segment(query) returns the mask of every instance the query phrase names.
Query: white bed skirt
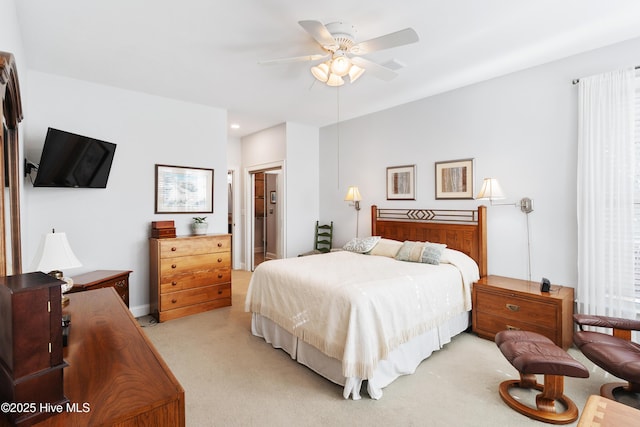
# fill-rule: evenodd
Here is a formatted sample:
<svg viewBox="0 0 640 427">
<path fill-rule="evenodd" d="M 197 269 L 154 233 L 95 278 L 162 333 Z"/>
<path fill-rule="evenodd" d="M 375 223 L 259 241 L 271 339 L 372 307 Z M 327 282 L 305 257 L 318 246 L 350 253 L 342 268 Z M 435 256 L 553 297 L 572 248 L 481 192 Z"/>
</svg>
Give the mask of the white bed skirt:
<svg viewBox="0 0 640 427">
<path fill-rule="evenodd" d="M 374 399 L 382 398 L 382 389 L 402 375 L 412 374 L 420 363 L 434 352 L 450 342 L 453 337 L 467 329 L 470 324 L 470 312 L 463 312 L 446 323 L 411 340 L 392 351 L 387 359 L 381 361 L 375 369 L 373 377 L 367 380 L 367 390 L 370 397 Z M 363 378 L 345 378 L 342 374 L 342 365 L 340 360 L 327 356 L 314 347 L 298 339 L 269 319 L 258 314 L 252 312 L 252 331 L 253 335 L 260 337 L 275 348 L 283 349 L 295 360 L 335 383 L 344 386 L 343 395 L 346 400 L 351 396 L 355 400 L 361 399 L 360 392 Z"/>
</svg>

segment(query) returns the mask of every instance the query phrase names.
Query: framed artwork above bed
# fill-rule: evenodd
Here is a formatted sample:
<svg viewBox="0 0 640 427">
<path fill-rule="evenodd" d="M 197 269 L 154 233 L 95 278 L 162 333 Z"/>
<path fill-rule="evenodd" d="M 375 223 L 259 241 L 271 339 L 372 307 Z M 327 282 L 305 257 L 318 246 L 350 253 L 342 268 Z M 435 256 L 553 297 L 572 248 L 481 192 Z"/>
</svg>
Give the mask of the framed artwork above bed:
<svg viewBox="0 0 640 427">
<path fill-rule="evenodd" d="M 474 159 L 470 159 L 465 159 L 449 161 L 435 162 L 436 199 L 474 199 Z"/>
<path fill-rule="evenodd" d="M 387 200 L 415 200 L 415 183 L 416 165 L 406 165 L 402 166 L 387 167 L 387 176 L 386 180 L 387 184 Z"/>
</svg>

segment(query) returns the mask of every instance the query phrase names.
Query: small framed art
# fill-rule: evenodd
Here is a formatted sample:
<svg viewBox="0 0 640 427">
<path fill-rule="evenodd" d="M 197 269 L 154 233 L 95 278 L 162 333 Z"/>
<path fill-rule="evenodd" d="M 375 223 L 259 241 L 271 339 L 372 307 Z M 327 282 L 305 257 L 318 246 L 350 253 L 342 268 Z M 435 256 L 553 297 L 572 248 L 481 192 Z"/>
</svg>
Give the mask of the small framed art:
<svg viewBox="0 0 640 427">
<path fill-rule="evenodd" d="M 213 213 L 213 189 L 214 169 L 187 167 L 155 164 L 155 213 Z"/>
<path fill-rule="evenodd" d="M 436 199 L 474 199 L 474 159 L 462 159 L 459 160 L 436 162 L 435 167 Z"/>
<path fill-rule="evenodd" d="M 415 184 L 416 180 L 415 176 L 416 172 L 416 165 L 406 165 L 402 166 L 387 167 L 387 200 L 415 200 Z"/>
</svg>

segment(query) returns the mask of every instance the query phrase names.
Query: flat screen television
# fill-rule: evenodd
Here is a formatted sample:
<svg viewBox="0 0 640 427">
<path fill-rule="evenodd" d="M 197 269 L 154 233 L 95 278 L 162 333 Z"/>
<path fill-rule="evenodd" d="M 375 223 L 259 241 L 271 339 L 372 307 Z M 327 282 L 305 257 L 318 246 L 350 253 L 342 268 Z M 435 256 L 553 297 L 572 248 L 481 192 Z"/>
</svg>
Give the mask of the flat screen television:
<svg viewBox="0 0 640 427">
<path fill-rule="evenodd" d="M 44 144 L 43 150 L 34 183 L 34 187 L 64 187 L 87 188 L 106 188 L 107 183 L 116 148 L 116 144 L 52 128 L 49 128 Z"/>
</svg>

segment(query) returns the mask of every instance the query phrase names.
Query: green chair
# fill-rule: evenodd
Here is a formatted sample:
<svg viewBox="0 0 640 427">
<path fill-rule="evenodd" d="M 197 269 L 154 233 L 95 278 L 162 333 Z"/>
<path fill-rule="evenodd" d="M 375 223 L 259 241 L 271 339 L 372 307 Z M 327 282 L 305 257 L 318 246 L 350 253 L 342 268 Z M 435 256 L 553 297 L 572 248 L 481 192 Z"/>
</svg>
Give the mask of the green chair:
<svg viewBox="0 0 640 427">
<path fill-rule="evenodd" d="M 320 225 L 318 220 L 316 221 L 315 232 L 315 245 L 314 249 L 319 253 L 325 253 L 330 251 L 332 247 L 333 221 L 329 224 Z"/>
</svg>

